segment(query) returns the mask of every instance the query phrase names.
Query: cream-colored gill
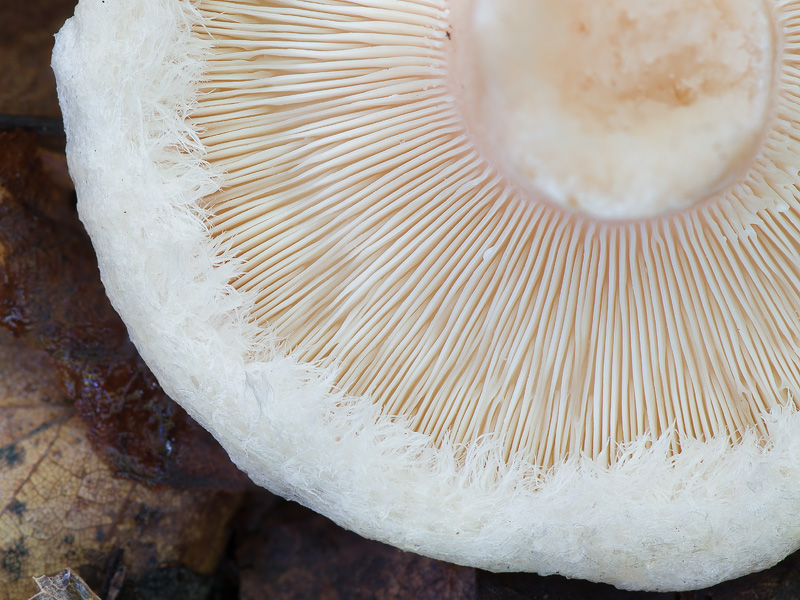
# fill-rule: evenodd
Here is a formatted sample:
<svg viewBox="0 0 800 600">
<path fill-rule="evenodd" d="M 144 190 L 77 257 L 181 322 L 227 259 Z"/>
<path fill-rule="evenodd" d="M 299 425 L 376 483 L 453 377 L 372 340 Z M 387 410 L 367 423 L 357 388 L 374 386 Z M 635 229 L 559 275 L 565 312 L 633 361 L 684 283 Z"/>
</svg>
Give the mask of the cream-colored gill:
<svg viewBox="0 0 800 600">
<path fill-rule="evenodd" d="M 245 261 L 246 271 L 234 284 L 258 297 L 252 317 L 280 334 L 296 357 L 335 369 L 338 388 L 381 405 L 385 413 L 408 419 L 415 430 L 465 443 L 487 435 L 500 437 L 508 454 L 522 453 L 545 467 L 577 453 L 613 461 L 619 445 L 646 435 L 670 435 L 677 452 L 683 439 L 736 438 L 748 427 L 764 428 L 762 414 L 800 397 L 800 327 L 796 312 L 800 288 L 800 207 L 793 181 L 799 168 L 798 117 L 796 65 L 789 55 L 800 42 L 797 2 L 745 3 L 756 39 L 782 19 L 787 39 L 769 38 L 782 57 L 776 71 L 751 79 L 757 126 L 770 125 L 766 134 L 743 133 L 734 154 L 751 162 L 732 175 L 723 168 L 701 185 L 691 172 L 683 198 L 667 216 L 618 222 L 562 207 L 543 189 L 517 181 L 465 115 L 463 92 L 450 72 L 462 30 L 454 19 L 459 7 L 444 1 L 201 0 L 197 5 L 205 21 L 195 32 L 215 45 L 192 117 L 211 163 L 224 173 L 224 189 L 207 199 L 210 232 Z M 586 156 L 572 166 L 576 181 L 597 167 Z M 709 29 L 702 9 L 695 24 L 688 15 L 679 23 Z M 744 69 L 772 68 L 763 53 Z M 727 181 L 697 204 L 698 189 Z M 771 81 L 769 102 L 758 94 Z"/>
</svg>

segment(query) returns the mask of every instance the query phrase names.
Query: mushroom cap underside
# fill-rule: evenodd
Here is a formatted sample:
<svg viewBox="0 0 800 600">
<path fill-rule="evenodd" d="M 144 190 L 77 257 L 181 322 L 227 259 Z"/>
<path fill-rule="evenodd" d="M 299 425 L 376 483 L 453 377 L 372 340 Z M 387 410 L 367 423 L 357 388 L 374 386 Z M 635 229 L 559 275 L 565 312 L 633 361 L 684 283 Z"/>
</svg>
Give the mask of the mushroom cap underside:
<svg viewBox="0 0 800 600">
<path fill-rule="evenodd" d="M 693 589 L 770 565 L 797 547 L 800 536 L 795 391 L 800 385 L 797 348 L 798 230 L 792 96 L 783 97 L 771 113 L 780 124 L 763 139 L 752 170 L 691 213 L 634 222 L 598 221 L 543 202 L 533 203 L 463 146 L 470 140 L 443 78 L 448 28 L 444 2 L 332 2 L 346 14 L 320 33 L 309 24 L 312 16 L 333 11 L 311 2 L 265 2 L 278 43 L 266 100 L 244 82 L 252 101 L 228 130 L 219 129 L 217 114 L 235 95 L 210 78 L 209 61 L 228 82 L 242 80 L 218 59 L 223 46 L 235 47 L 244 63 L 261 51 L 229 34 L 218 3 L 83 1 L 59 35 L 54 58 L 81 215 L 95 245 L 106 289 L 144 357 L 170 395 L 211 431 L 255 482 L 319 511 L 354 531 L 424 554 L 494 570 L 530 570 L 604 581 L 631 589 Z M 234 132 L 257 126 L 280 138 L 221 168 L 238 144 Z M 307 72 L 319 53 L 338 56 L 336 84 Z M 391 40 L 380 47 L 378 67 L 364 66 L 365 50 L 384 29 Z M 247 212 L 259 212 L 262 224 L 239 237 L 230 233 Z M 466 398 L 463 411 L 423 408 L 441 397 Z M 257 275 L 247 270 L 249 257 L 263 252 L 259 234 L 270 249 Z M 295 57 L 286 48 L 311 33 L 320 37 Z M 461 378 L 445 385 L 428 370 L 442 365 Z M 376 302 L 364 289 L 388 290 L 391 301 Z M 418 29 L 426 33 L 421 50 L 406 39 Z M 786 59 L 777 78 L 794 78 L 793 62 Z M 231 208 L 234 199 L 251 194 L 254 205 Z M 506 349 L 494 352 L 483 346 L 504 336 Z M 246 1 L 235 5 L 253 22 L 255 9 Z M 511 435 L 497 434 L 509 422 L 524 424 Z M 405 199 L 408 188 L 423 189 L 419 202 Z M 261 292 L 288 288 L 288 300 Z M 775 3 L 776 14 L 792 17 L 785 3 Z M 390 376 L 375 376 L 376 364 L 388 365 Z M 477 372 L 462 365 L 482 356 Z M 487 303 L 489 293 L 503 298 L 502 304 Z M 352 78 L 356 92 L 338 89 Z M 351 127 L 345 138 L 324 137 Z M 341 155 L 363 162 L 335 163 Z"/>
</svg>

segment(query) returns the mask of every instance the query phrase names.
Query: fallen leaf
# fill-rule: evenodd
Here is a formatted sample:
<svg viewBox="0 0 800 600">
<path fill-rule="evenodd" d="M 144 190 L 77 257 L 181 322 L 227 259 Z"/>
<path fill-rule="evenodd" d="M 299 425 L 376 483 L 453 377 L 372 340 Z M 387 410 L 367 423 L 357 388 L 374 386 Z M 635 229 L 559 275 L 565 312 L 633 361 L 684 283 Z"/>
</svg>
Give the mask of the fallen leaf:
<svg viewBox="0 0 800 600">
<path fill-rule="evenodd" d="M 55 80 L 49 65 L 55 34 L 66 19 L 73 13 L 76 0 L 3 0 L 0 4 L 0 64 L 4 65 L 0 72 L 0 113 L 61 117 L 55 90 Z"/>
<path fill-rule="evenodd" d="M 63 188 L 52 174 L 59 171 L 52 155 L 40 153 L 34 135 L 0 133 L 0 325 L 47 351 L 54 360 L 65 392 L 89 427 L 88 435 L 96 450 L 104 455 L 120 473 L 146 482 L 236 491 L 253 487 L 249 479 L 234 466 L 217 442 L 176 404 L 166 396 L 128 338 L 126 329 L 106 298 L 97 269 L 95 255 L 75 213 L 73 191 Z"/>
<path fill-rule="evenodd" d="M 476 600 L 475 570 L 427 558 L 366 539 L 340 528 L 327 519 L 295 504 L 253 494 L 238 520 L 238 545 L 236 553 L 240 582 L 240 600 L 260 600 L 266 598 L 280 598 L 284 600 L 404 600 Z"/>
<path fill-rule="evenodd" d="M 101 592 L 109 587 L 114 574 L 123 566 L 126 573 L 125 588 L 149 590 L 131 598 L 178 598 L 177 592 L 159 597 L 147 587 L 165 573 L 173 580 L 193 578 L 208 588 L 227 542 L 227 525 L 236 509 L 239 495 L 219 491 L 176 489 L 163 483 L 182 483 L 236 487 L 243 478 L 212 439 L 164 395 L 126 337 L 124 329 L 104 297 L 92 254 L 76 218 L 71 193 L 52 180 L 31 135 L 0 134 L 0 326 L 0 420 L 0 600 L 31 597 L 34 576 L 73 568 Z"/>
<path fill-rule="evenodd" d="M 32 576 L 59 571 L 69 566 L 92 579 L 92 585 L 99 585 L 120 566 L 110 564 L 115 553 L 125 567 L 131 584 L 166 566 L 179 566 L 197 574 L 210 575 L 215 571 L 227 543 L 227 526 L 237 507 L 237 495 L 221 492 L 175 489 L 163 486 L 155 487 L 118 477 L 104 459 L 94 451 L 86 436 L 87 428 L 73 407 L 64 400 L 55 372 L 45 352 L 30 348 L 7 332 L 0 331 L 0 508 L 0 599 L 16 600 L 32 595 Z"/>
</svg>

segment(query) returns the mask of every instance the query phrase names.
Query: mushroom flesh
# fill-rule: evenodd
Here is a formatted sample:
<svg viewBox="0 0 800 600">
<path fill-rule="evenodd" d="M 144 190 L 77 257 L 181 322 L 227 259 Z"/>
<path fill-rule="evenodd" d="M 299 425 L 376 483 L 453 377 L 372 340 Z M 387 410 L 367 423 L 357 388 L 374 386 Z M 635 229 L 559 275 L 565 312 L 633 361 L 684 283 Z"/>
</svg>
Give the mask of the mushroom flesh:
<svg viewBox="0 0 800 600">
<path fill-rule="evenodd" d="M 68 158 L 83 221 L 94 243 L 107 292 L 162 386 L 223 444 L 235 462 L 259 484 L 315 509 L 354 531 L 422 554 L 491 570 L 559 573 L 635 589 L 695 589 L 772 565 L 800 545 L 800 118 L 800 3 L 786 0 L 699 0 L 675 2 L 628 0 L 83 0 L 58 35 L 53 59 L 68 138 Z"/>
</svg>

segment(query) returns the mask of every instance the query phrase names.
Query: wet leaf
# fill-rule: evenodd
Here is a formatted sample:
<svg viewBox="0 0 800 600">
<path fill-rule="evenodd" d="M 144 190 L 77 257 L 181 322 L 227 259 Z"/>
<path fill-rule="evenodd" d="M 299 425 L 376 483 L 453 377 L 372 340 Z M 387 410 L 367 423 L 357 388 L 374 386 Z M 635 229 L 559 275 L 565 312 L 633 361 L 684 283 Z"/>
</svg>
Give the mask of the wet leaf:
<svg viewBox="0 0 800 600">
<path fill-rule="evenodd" d="M 17 599 L 32 596 L 32 576 L 74 568 L 99 590 L 110 588 L 113 575 L 124 567 L 127 587 L 145 589 L 161 570 L 205 578 L 214 572 L 227 542 L 227 525 L 236 508 L 237 495 L 216 491 L 175 489 L 163 483 L 236 487 L 241 476 L 214 441 L 165 396 L 128 341 L 123 328 L 104 297 L 91 250 L 76 219 L 70 190 L 59 187 L 31 136 L 0 134 L 0 322 L 0 414 L 0 599 Z M 138 598 L 155 598 L 150 592 Z"/>
<path fill-rule="evenodd" d="M 97 269 L 94 253 L 75 214 L 72 190 L 59 186 L 58 166 L 53 156 L 39 152 L 33 135 L 0 134 L 0 323 L 31 344 L 47 351 L 54 360 L 64 390 L 90 428 L 88 434 L 95 448 L 113 464 L 119 473 L 151 483 L 235 490 L 250 488 L 252 483 L 232 463 L 216 441 L 166 396 L 128 338 L 126 329 L 106 298 Z"/>
<path fill-rule="evenodd" d="M 228 493 L 154 487 L 116 476 L 112 468 L 94 451 L 86 436 L 87 428 L 73 407 L 65 401 L 54 370 L 45 352 L 33 350 L 7 332 L 0 333 L 0 508 L 0 599 L 14 600 L 32 595 L 32 576 L 57 572 L 69 566 L 92 578 L 91 585 L 101 585 L 123 564 L 130 582 L 150 576 L 165 565 L 179 565 L 193 572 L 209 575 L 214 572 L 227 542 L 227 525 L 236 509 L 237 497 Z"/>
<path fill-rule="evenodd" d="M 60 115 L 55 89 L 55 80 L 49 67 L 54 35 L 73 11 L 77 0 L 3 0 L 0 4 L 0 64 L 4 65 L 0 72 L 0 113 L 8 113 L 55 117 Z"/>
<path fill-rule="evenodd" d="M 368 540 L 340 528 L 327 519 L 293 503 L 253 495 L 239 520 L 239 544 L 236 555 L 241 585 L 240 600 L 259 600 L 263 598 L 337 600 L 398 599 L 431 600 L 476 600 L 475 573 L 473 569 L 453 565 L 399 550 L 378 542 Z"/>
</svg>

